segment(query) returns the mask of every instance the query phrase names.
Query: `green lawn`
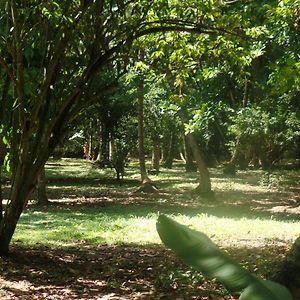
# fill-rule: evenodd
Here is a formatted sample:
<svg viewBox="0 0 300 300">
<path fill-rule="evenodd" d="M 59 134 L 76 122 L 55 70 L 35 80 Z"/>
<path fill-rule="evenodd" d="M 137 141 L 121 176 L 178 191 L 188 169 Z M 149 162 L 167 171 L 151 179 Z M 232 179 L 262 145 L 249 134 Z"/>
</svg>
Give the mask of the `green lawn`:
<svg viewBox="0 0 300 300">
<path fill-rule="evenodd" d="M 210 170 L 213 188 L 216 193 L 216 201 L 209 201 L 198 196 L 192 191 L 197 185 L 197 173 L 185 173 L 182 162 L 177 162 L 172 170 L 162 169 L 160 175 L 151 177 L 159 188 L 158 192 L 153 194 L 136 193 L 139 183 L 138 164 L 133 160 L 128 167 L 122 186 L 116 181 L 114 171 L 109 169 L 102 170 L 93 167 L 91 163 L 85 160 L 64 159 L 49 161 L 46 167 L 48 182 L 47 192 L 51 205 L 41 207 L 36 205 L 33 195 L 18 224 L 12 243 L 12 259 L 0 259 L 0 286 L 3 290 L 0 295 L 4 299 L 13 299 L 17 292 L 31 300 L 34 294 L 43 299 L 45 294 L 50 299 L 103 299 L 185 299 L 207 299 L 217 296 L 227 300 L 238 299 L 231 295 L 217 282 L 204 279 L 202 275 L 184 265 L 169 251 L 160 242 L 155 225 L 158 215 L 162 213 L 172 217 L 178 221 L 206 234 L 245 267 L 259 276 L 267 278 L 276 272 L 282 260 L 300 231 L 299 182 L 300 172 L 280 170 L 267 174 L 261 170 L 250 170 L 239 172 L 236 177 L 225 177 L 220 168 Z M 8 186 L 4 186 L 4 195 L 8 194 Z"/>
<path fill-rule="evenodd" d="M 109 169 L 104 170 L 93 168 L 90 162 L 82 160 L 66 160 L 50 161 L 47 167 L 47 176 L 49 180 L 48 193 L 52 206 L 41 208 L 32 205 L 23 213 L 14 236 L 14 241 L 30 244 L 41 244 L 59 246 L 81 243 L 96 244 L 156 244 L 160 243 L 155 227 L 155 223 L 159 213 L 164 213 L 173 217 L 178 221 L 204 232 L 222 246 L 232 246 L 274 243 L 291 243 L 300 232 L 300 212 L 295 197 L 287 185 L 283 185 L 278 181 L 276 186 L 263 185 L 261 182 L 264 175 L 263 171 L 253 171 L 243 172 L 234 178 L 224 178 L 219 169 L 212 170 L 212 183 L 217 196 L 217 202 L 212 202 L 199 198 L 190 191 L 197 185 L 197 173 L 185 173 L 180 163 L 171 170 L 163 169 L 159 176 L 152 176 L 160 188 L 158 194 L 138 194 L 134 193 L 138 185 L 138 176 L 136 164 L 129 166 L 123 186 L 119 186 L 114 179 L 114 171 Z M 284 182 L 295 184 L 299 173 L 293 172 L 287 173 L 281 172 L 281 176 L 274 174 Z"/>
</svg>

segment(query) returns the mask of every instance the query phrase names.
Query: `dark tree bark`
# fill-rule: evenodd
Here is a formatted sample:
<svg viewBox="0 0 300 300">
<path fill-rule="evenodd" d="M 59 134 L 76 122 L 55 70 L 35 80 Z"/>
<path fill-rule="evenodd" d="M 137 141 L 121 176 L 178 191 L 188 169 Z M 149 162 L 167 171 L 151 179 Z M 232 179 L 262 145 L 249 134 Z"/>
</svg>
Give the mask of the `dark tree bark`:
<svg viewBox="0 0 300 300">
<path fill-rule="evenodd" d="M 190 146 L 189 144 L 186 136 L 184 136 L 184 142 L 185 160 L 185 166 L 186 172 L 195 172 L 197 171 L 197 167 L 194 162 L 193 157 L 192 151 Z"/>
<path fill-rule="evenodd" d="M 88 152 L 87 159 L 89 160 L 93 160 L 93 145 L 94 147 L 93 142 L 93 128 L 92 121 L 91 120 L 89 126 L 90 126 L 89 130 L 88 143 Z"/>
<path fill-rule="evenodd" d="M 37 201 L 39 205 L 45 205 L 49 204 L 49 201 L 47 196 L 46 185 L 46 181 L 45 166 L 44 166 L 41 171 L 38 178 L 37 185 Z"/>
<path fill-rule="evenodd" d="M 2 187 L 2 165 L 0 162 L 0 223 L 1 223 L 3 216 L 3 202 Z"/>
<path fill-rule="evenodd" d="M 240 142 L 239 137 L 236 142 L 235 148 L 231 159 L 229 165 L 233 167 L 235 167 L 237 164 L 239 167 L 239 169 L 244 170 L 248 167 L 249 161 L 249 159 L 247 159 L 244 153 L 240 150 L 241 146 L 240 147 Z"/>
<path fill-rule="evenodd" d="M 15 176 L 13 176 L 12 181 L 10 193 L 9 197 L 10 201 L 9 205 L 6 206 L 5 213 L 1 221 L 0 228 L 0 255 L 7 255 L 9 250 L 9 245 L 14 232 L 18 221 L 23 209 L 26 205 L 29 197 L 32 193 L 35 186 L 32 182 L 36 182 L 38 173 L 34 167 L 30 169 L 31 162 L 27 162 L 23 159 L 26 154 L 22 156 L 22 162 L 19 163 L 15 172 Z"/>
<path fill-rule="evenodd" d="M 166 168 L 171 169 L 173 165 L 174 157 L 175 159 L 176 147 L 176 132 L 172 132 L 174 131 L 170 132 L 170 136 L 165 150 L 163 166 Z"/>
<path fill-rule="evenodd" d="M 105 120 L 102 120 L 101 133 L 101 156 L 100 154 L 101 159 L 99 160 L 104 161 L 109 161 L 109 129 Z"/>
<path fill-rule="evenodd" d="M 294 300 L 296 300 L 300 299 L 300 237 L 298 237 L 291 248 L 286 257 L 279 272 L 274 276 L 273 280 L 274 280 L 282 284 L 288 288 L 292 294 Z"/>
<path fill-rule="evenodd" d="M 152 159 L 152 169 L 158 172 L 160 167 L 160 147 L 159 138 L 157 137 L 153 139 Z"/>
</svg>

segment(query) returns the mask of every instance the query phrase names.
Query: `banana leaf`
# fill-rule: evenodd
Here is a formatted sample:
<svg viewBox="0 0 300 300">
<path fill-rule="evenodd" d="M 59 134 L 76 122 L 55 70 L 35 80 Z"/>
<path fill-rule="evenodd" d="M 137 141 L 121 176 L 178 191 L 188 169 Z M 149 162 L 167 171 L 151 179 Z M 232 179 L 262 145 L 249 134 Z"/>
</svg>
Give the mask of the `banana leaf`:
<svg viewBox="0 0 300 300">
<path fill-rule="evenodd" d="M 160 215 L 156 224 L 158 233 L 162 241 L 166 246 L 174 251 L 176 255 L 184 261 L 188 265 L 195 268 L 209 278 L 215 278 L 225 286 L 229 292 L 243 292 L 240 297 L 241 300 L 292 300 L 290 293 L 286 288 L 274 282 L 261 280 L 242 267 L 224 252 L 220 250 L 218 246 L 210 240 L 208 236 L 202 233 L 189 228 L 171 219 L 164 215 Z"/>
<path fill-rule="evenodd" d="M 264 280 L 257 278 L 257 281 L 256 281 L 250 285 L 244 290 L 240 296 L 239 300 L 292 300 L 292 296 L 287 288 L 275 282 L 267 280 Z"/>
</svg>

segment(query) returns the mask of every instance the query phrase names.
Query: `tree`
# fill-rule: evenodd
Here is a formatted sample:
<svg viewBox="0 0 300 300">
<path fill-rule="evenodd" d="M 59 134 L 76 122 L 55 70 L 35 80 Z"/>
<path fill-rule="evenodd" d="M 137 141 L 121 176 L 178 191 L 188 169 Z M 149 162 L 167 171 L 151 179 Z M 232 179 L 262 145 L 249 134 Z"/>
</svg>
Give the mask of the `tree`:
<svg viewBox="0 0 300 300">
<path fill-rule="evenodd" d="M 37 180 L 37 201 L 39 205 L 47 205 L 49 202 L 47 195 L 46 188 L 46 179 L 45 168 L 43 165 L 43 167 L 41 170 Z"/>
<path fill-rule="evenodd" d="M 89 1 L 63 1 L 49 2 L 34 0 L 25 2 L 12 0 L 1 3 L 0 30 L 1 39 L 0 54 L 2 93 L 7 86 L 2 82 L 9 82 L 9 97 L 1 97 L 1 107 L 8 107 L 8 123 L 1 118 L 1 128 L 4 124 L 4 135 L 9 141 L 9 150 L 11 170 L 11 187 L 8 204 L 0 224 L 0 252 L 2 256 L 8 253 L 10 242 L 19 218 L 35 185 L 42 168 L 51 153 L 67 131 L 67 124 L 75 118 L 80 111 L 117 87 L 117 80 L 126 70 L 127 55 L 133 41 L 141 36 L 155 32 L 173 30 L 200 33 L 225 32 L 224 28 L 218 28 L 204 15 L 200 21 L 196 19 L 189 21 L 175 19 L 170 12 L 175 9 L 183 10 L 175 1 L 169 11 L 166 1 L 151 1 L 137 0 L 126 3 L 115 1 L 106 2 L 101 0 Z"/>
<path fill-rule="evenodd" d="M 300 270 L 300 237 L 298 237 L 295 241 L 287 255 L 283 264 L 281 268 L 277 274 L 274 274 L 273 279 L 278 282 L 286 286 L 291 292 L 294 298 L 295 299 L 299 299 L 300 295 L 300 276 L 299 278 Z"/>
</svg>

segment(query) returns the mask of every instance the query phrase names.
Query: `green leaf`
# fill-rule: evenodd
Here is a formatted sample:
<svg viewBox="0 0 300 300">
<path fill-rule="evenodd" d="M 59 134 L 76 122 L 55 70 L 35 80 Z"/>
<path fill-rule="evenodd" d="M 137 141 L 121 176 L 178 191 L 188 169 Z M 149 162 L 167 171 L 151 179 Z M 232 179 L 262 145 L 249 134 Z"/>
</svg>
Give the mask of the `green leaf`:
<svg viewBox="0 0 300 300">
<path fill-rule="evenodd" d="M 174 251 L 184 262 L 200 271 L 206 276 L 212 278 L 216 278 L 230 291 L 241 291 L 254 281 L 255 277 L 230 258 L 230 257 L 219 249 L 217 245 L 212 242 L 204 233 L 198 232 L 178 223 L 175 221 L 163 215 L 160 215 L 157 223 L 157 230 L 161 239 L 166 246 Z"/>
<path fill-rule="evenodd" d="M 271 281 L 265 280 L 261 280 L 257 279 L 261 282 L 260 283 L 256 282 L 248 286 L 241 295 L 239 299 L 242 300 L 281 300 L 283 299 L 288 300 L 292 300 L 291 294 L 290 293 L 287 288 L 277 283 Z"/>
<path fill-rule="evenodd" d="M 4 158 L 4 160 L 3 164 L 7 172 L 10 172 L 11 171 L 10 164 L 10 157 L 9 153 L 7 153 Z"/>
<path fill-rule="evenodd" d="M 272 299 L 277 300 L 281 299 L 292 300 L 290 293 L 286 288 L 276 283 L 269 281 L 264 281 L 258 278 L 242 267 L 225 253 L 219 249 L 217 245 L 212 242 L 205 234 L 191 229 L 163 215 L 160 215 L 157 222 L 157 230 L 162 241 L 166 246 L 174 251 L 184 262 L 200 271 L 206 276 L 212 278 L 216 278 L 231 292 L 240 292 L 244 290 L 240 299 L 245 300 L 267 300 Z"/>
</svg>

